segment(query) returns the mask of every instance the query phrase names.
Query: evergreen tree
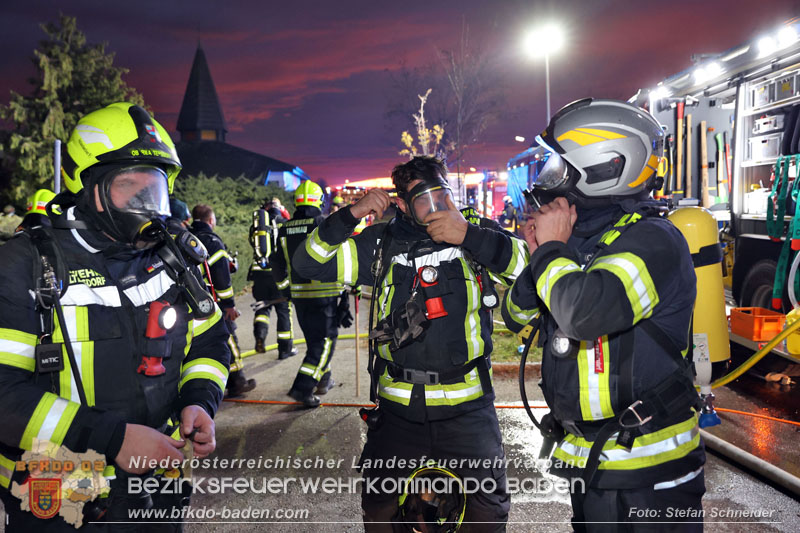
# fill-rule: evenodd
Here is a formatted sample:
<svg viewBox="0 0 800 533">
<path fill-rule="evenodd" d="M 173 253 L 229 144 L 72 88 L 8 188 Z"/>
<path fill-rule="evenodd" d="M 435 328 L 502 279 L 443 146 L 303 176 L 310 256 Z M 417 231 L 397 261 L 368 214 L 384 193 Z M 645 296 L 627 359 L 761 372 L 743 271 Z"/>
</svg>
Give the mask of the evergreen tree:
<svg viewBox="0 0 800 533">
<path fill-rule="evenodd" d="M 56 139 L 65 141 L 81 116 L 114 102 L 127 101 L 143 105 L 143 97 L 123 81 L 122 77 L 128 70 L 113 65 L 114 54 L 106 51 L 107 43 L 87 44 L 85 35 L 77 28 L 76 18 L 61 14 L 58 23 L 41 24 L 47 38 L 41 41 L 32 58 L 37 70 L 36 75 L 28 81 L 32 86 L 29 95 L 25 96 L 12 91 L 9 105 L 0 105 L 0 117 L 11 123 L 11 130 L 2 132 L 0 139 L 3 167 L 0 176 L 0 194 L 18 205 L 24 205 L 26 197 L 39 187 L 53 188 L 53 146 Z"/>
</svg>

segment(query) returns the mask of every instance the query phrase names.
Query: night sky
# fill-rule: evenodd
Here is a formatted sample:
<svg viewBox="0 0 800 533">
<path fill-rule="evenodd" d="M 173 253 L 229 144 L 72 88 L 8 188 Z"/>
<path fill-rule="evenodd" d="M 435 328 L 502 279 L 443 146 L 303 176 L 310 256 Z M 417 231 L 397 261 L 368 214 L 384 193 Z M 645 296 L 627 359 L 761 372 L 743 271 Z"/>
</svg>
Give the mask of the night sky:
<svg viewBox="0 0 800 533">
<path fill-rule="evenodd" d="M 203 45 L 228 127 L 228 142 L 302 167 L 310 176 L 332 184 L 386 175 L 399 161 L 401 123 L 387 123 L 386 114 L 393 74 L 402 62 L 412 67 L 435 61 L 436 48 L 455 48 L 465 20 L 473 39 L 492 57 L 504 79 L 505 102 L 502 119 L 490 126 L 479 143 L 467 152 L 464 167 L 503 169 L 507 160 L 527 146 L 513 141 L 517 134 L 530 139 L 545 126 L 544 62 L 529 59 L 520 48 L 525 30 L 541 20 L 556 19 L 567 29 L 566 47 L 551 60 L 552 111 L 571 101 L 586 96 L 627 99 L 637 91 L 691 66 L 691 54 L 720 52 L 751 39 L 800 13 L 800 2 L 784 0 L 540 1 L 431 0 L 423 1 L 291 1 L 247 0 L 140 1 L 130 2 L 5 0 L 0 8 L 0 102 L 7 104 L 10 90 L 26 93 L 33 70 L 29 57 L 42 37 L 39 22 L 56 21 L 60 10 L 75 18 L 90 43 L 105 42 L 116 55 L 115 64 L 131 69 L 125 80 L 141 92 L 161 123 L 173 133 L 198 41 Z"/>
</svg>

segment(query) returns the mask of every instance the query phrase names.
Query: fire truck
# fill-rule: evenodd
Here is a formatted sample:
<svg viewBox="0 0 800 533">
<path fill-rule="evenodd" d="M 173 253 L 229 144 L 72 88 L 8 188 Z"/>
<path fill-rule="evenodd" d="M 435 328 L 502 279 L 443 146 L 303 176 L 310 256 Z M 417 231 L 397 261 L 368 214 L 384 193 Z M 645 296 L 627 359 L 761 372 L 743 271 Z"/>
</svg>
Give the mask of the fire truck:
<svg viewBox="0 0 800 533">
<path fill-rule="evenodd" d="M 695 62 L 691 67 L 665 79 L 653 87 L 641 90 L 631 101 L 649 109 L 664 127 L 667 135 L 665 155 L 669 164 L 664 187 L 655 195 L 671 198 L 674 205 L 699 205 L 712 211 L 734 251 L 732 270 L 727 273 L 732 295 L 739 306 L 774 308 L 785 312 L 792 309 L 789 292 L 796 287 L 786 281 L 800 245 L 800 210 L 796 209 L 800 180 L 796 179 L 800 155 L 800 26 L 795 19 L 768 33 L 718 54 L 694 56 Z"/>
</svg>

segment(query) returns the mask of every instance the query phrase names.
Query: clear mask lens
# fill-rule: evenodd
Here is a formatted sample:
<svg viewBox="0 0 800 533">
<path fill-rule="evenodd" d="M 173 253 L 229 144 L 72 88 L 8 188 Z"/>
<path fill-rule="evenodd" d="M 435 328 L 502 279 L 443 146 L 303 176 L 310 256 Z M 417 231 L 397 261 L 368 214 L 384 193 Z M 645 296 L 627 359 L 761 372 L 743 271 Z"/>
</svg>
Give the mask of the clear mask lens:
<svg viewBox="0 0 800 533">
<path fill-rule="evenodd" d="M 138 166 L 123 169 L 117 172 L 110 180 L 108 192 L 109 199 L 114 208 L 120 211 L 126 212 L 170 216 L 167 174 L 159 168 L 147 166 Z"/>
<path fill-rule="evenodd" d="M 415 220 L 421 225 L 428 226 L 423 221 L 429 214 L 438 211 L 450 210 L 447 200 L 448 196 L 454 205 L 452 193 L 450 189 L 442 186 L 436 186 L 416 194 L 411 200 L 411 211 Z"/>
</svg>

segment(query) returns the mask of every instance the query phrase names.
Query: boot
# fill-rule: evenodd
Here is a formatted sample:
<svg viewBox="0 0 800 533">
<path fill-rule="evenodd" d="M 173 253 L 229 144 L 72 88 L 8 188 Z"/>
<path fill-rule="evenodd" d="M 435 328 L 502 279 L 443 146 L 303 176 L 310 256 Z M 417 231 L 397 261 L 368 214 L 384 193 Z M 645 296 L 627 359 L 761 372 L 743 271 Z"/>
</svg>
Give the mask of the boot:
<svg viewBox="0 0 800 533">
<path fill-rule="evenodd" d="M 256 340 L 255 351 L 258 353 L 265 353 L 265 343 L 264 339 L 259 338 L 257 339 Z"/>
<path fill-rule="evenodd" d="M 319 382 L 314 392 L 318 395 L 325 395 L 328 391 L 334 387 L 336 383 L 332 377 L 327 378 L 329 379 L 324 379 Z"/>
<path fill-rule="evenodd" d="M 292 349 L 287 352 L 285 352 L 279 353 L 278 359 L 281 360 L 286 359 L 295 355 L 297 355 L 298 351 L 297 349 L 293 347 Z"/>
<path fill-rule="evenodd" d="M 315 408 L 320 406 L 321 402 L 320 398 L 314 395 L 310 392 L 305 394 L 300 391 L 293 389 L 289 391 L 288 395 L 298 402 L 302 402 L 305 407 L 310 408 Z"/>
<path fill-rule="evenodd" d="M 243 371 L 236 371 L 230 374 L 227 385 L 228 395 L 232 397 L 240 396 L 252 390 L 256 387 L 256 383 L 255 379 L 248 379 L 244 376 Z"/>
</svg>

